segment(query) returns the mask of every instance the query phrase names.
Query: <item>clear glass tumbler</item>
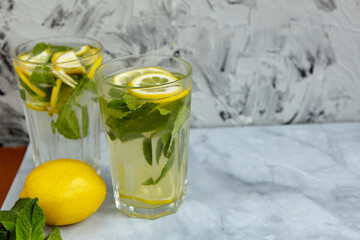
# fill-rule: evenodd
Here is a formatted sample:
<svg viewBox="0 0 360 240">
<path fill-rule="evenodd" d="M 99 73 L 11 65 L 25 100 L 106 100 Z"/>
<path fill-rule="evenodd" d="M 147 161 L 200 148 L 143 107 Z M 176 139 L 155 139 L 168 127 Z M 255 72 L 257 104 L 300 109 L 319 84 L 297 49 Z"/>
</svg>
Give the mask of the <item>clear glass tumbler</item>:
<svg viewBox="0 0 360 240">
<path fill-rule="evenodd" d="M 53 37 L 29 41 L 16 47 L 12 56 L 20 93 L 23 104 L 27 126 L 33 151 L 33 155 L 36 166 L 50 160 L 65 158 L 71 158 L 81 160 L 93 166 L 96 171 L 100 173 L 100 149 L 99 144 L 100 122 L 96 84 L 92 78 L 96 69 L 101 63 L 103 55 L 103 48 L 101 43 L 95 40 L 79 37 Z"/>
<path fill-rule="evenodd" d="M 182 59 L 170 56 L 150 54 L 130 56 L 115 59 L 105 63 L 99 67 L 95 74 L 103 126 L 105 131 L 106 142 L 109 153 L 114 195 L 116 207 L 123 210 L 128 216 L 153 219 L 176 212 L 184 200 L 186 191 L 186 182 L 188 155 L 189 124 L 192 78 L 192 68 L 190 64 Z"/>
</svg>

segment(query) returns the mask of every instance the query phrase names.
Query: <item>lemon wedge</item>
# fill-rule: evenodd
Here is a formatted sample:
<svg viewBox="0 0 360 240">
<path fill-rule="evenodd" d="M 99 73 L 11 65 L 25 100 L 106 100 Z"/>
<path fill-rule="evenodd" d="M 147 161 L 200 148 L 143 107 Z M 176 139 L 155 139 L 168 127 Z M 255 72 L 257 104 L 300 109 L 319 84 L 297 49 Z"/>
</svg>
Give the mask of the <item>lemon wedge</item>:
<svg viewBox="0 0 360 240">
<path fill-rule="evenodd" d="M 50 58 L 52 53 L 51 52 L 49 49 L 47 49 L 42 52 L 29 58 L 28 61 L 34 63 L 46 63 L 48 62 Z"/>
<path fill-rule="evenodd" d="M 91 48 L 83 55 L 82 56 L 81 63 L 85 66 L 87 66 L 92 64 L 97 60 L 96 53 L 98 53 L 99 49 L 97 48 Z"/>
<path fill-rule="evenodd" d="M 50 105 L 47 103 L 37 104 L 39 103 L 28 103 L 30 102 L 26 103 L 26 106 L 31 109 L 33 110 L 40 111 L 48 111 L 47 107 Z"/>
<path fill-rule="evenodd" d="M 56 64 L 56 69 L 62 69 L 68 74 L 82 74 L 86 72 L 85 69 L 80 62 L 78 58 L 73 50 L 69 50 L 71 51 L 60 52 L 54 53 L 52 58 L 51 61 Z"/>
<path fill-rule="evenodd" d="M 77 56 L 81 56 L 88 52 L 90 50 L 90 46 L 89 45 L 85 45 L 81 47 L 80 48 L 80 49 L 76 51 L 75 50 L 75 55 Z"/>
<path fill-rule="evenodd" d="M 48 112 L 51 117 L 55 112 L 56 114 L 58 113 L 56 108 L 56 104 L 60 87 L 61 87 L 62 81 L 61 79 L 57 79 L 56 82 L 56 86 L 53 87 L 50 100 L 50 110 Z"/>
<path fill-rule="evenodd" d="M 164 69 L 156 67 L 147 67 L 145 68 L 140 68 L 124 72 L 117 74 L 113 79 L 113 83 L 117 85 L 127 85 L 131 80 L 140 75 L 148 73 L 162 73 L 170 75 L 172 75 L 171 73 Z"/>
<path fill-rule="evenodd" d="M 132 79 L 128 84 L 128 86 L 133 87 L 139 87 L 139 89 L 129 89 L 129 92 L 135 96 L 144 99 L 160 99 L 169 97 L 177 94 L 181 92 L 183 88 L 177 83 L 172 84 L 164 86 L 160 86 L 162 85 L 177 81 L 177 78 L 172 75 L 165 73 L 157 72 L 155 73 L 148 73 L 142 74 Z M 159 87 L 156 86 L 159 85 Z"/>
<path fill-rule="evenodd" d="M 52 69 L 52 73 L 58 78 L 62 81 L 69 86 L 73 88 L 75 88 L 77 84 L 77 82 L 70 77 L 63 69 L 55 70 L 57 69 Z"/>
<path fill-rule="evenodd" d="M 20 78 L 23 81 L 25 85 L 31 89 L 34 93 L 38 95 L 38 96 L 43 98 L 46 97 L 46 93 L 40 89 L 38 88 L 30 82 L 27 76 L 22 72 L 20 67 L 16 64 L 14 62 L 14 67 Z"/>
</svg>

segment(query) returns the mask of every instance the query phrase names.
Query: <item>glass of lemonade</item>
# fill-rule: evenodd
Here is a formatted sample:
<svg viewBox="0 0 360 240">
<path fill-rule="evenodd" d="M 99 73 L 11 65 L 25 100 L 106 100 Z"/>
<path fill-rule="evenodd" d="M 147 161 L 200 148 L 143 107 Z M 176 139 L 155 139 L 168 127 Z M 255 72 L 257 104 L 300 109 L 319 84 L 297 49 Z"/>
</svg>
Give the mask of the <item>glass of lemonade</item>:
<svg viewBox="0 0 360 240">
<path fill-rule="evenodd" d="M 100 121 L 96 85 L 92 78 L 96 69 L 101 63 L 103 55 L 103 48 L 101 43 L 95 40 L 79 37 L 52 37 L 31 41 L 21 44 L 14 50 L 13 61 L 25 114 L 26 121 L 31 143 L 33 148 L 34 160 L 36 166 L 47 161 L 62 158 L 71 158 L 81 160 L 90 164 L 99 172 L 100 168 L 99 136 L 100 130 Z"/>
<path fill-rule="evenodd" d="M 190 64 L 182 59 L 170 56 L 151 54 L 145 54 L 114 59 L 100 66 L 95 74 L 103 126 L 105 131 L 107 147 L 109 152 L 114 195 L 116 207 L 123 210 L 128 216 L 153 219 L 173 213 L 177 210 L 185 198 L 188 150 L 190 105 L 192 80 L 192 68 Z"/>
</svg>

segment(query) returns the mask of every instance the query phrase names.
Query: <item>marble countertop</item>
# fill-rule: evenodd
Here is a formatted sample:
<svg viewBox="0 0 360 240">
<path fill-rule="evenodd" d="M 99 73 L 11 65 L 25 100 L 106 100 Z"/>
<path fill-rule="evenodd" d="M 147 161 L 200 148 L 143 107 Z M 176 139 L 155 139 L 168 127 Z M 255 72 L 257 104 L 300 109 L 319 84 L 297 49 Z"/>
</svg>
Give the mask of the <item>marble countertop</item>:
<svg viewBox="0 0 360 240">
<path fill-rule="evenodd" d="M 204 239 L 309 240 L 331 240 L 360 239 L 360 123 L 340 123 L 336 124 L 222 128 L 202 129 L 190 129 L 190 143 L 187 199 L 176 214 L 154 220 L 134 219 L 126 216 L 114 206 L 108 159 L 103 137 L 101 142 L 103 167 L 102 174 L 107 186 L 108 194 L 100 209 L 91 217 L 80 223 L 60 228 L 63 239 L 132 239 L 164 239 L 169 240 Z M 9 209 L 17 199 L 26 176 L 33 169 L 32 152 L 29 147 L 26 155 L 2 208 Z"/>
</svg>

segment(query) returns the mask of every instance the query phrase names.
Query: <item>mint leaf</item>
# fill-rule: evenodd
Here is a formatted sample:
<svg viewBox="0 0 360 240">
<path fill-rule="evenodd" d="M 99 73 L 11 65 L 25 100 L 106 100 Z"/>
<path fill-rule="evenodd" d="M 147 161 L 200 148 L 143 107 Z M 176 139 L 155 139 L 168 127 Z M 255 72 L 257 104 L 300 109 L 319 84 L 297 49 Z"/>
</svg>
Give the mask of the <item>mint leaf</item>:
<svg viewBox="0 0 360 240">
<path fill-rule="evenodd" d="M 152 102 L 146 102 L 145 104 L 140 107 L 139 107 L 135 109 L 125 116 L 125 118 L 130 119 L 137 118 L 147 114 L 154 110 L 156 106 L 158 105 Z"/>
<path fill-rule="evenodd" d="M 25 89 L 21 89 L 19 90 L 20 92 L 20 96 L 23 101 L 26 101 L 26 94 L 24 90 Z"/>
<path fill-rule="evenodd" d="M 58 228 L 59 227 L 54 226 L 56 227 L 53 227 L 51 232 L 47 238 L 46 236 L 46 240 L 62 240 L 60 232 Z"/>
<path fill-rule="evenodd" d="M 122 98 L 120 99 L 124 98 L 122 97 L 124 94 L 124 93 L 122 89 L 112 88 L 109 91 L 109 96 L 113 98 Z"/>
<path fill-rule="evenodd" d="M 42 42 L 37 44 L 36 44 L 33 49 L 32 53 L 34 54 L 32 55 L 36 55 L 42 52 L 48 48 L 48 45 L 46 43 Z"/>
<path fill-rule="evenodd" d="M 130 110 L 127 106 L 127 105 L 124 101 L 119 99 L 117 99 L 110 101 L 107 105 L 107 107 L 113 109 L 124 112 L 130 111 Z"/>
<path fill-rule="evenodd" d="M 160 137 L 157 142 L 156 149 L 156 161 L 158 165 L 160 160 L 163 150 L 163 146 L 164 146 L 162 142 L 162 140 Z"/>
<path fill-rule="evenodd" d="M 85 89 L 95 94 L 97 94 L 97 89 L 96 85 L 94 81 L 89 80 L 85 86 Z"/>
<path fill-rule="evenodd" d="M 124 141 L 123 136 L 130 133 L 137 133 L 137 135 L 154 130 L 158 129 L 164 126 L 169 118 L 168 115 L 164 116 L 160 114 L 158 109 L 147 114 L 142 115 L 138 118 L 130 119 L 125 118 L 121 119 L 115 117 L 111 115 L 105 120 L 105 125 L 112 130 L 116 137 Z"/>
<path fill-rule="evenodd" d="M 159 111 L 161 115 L 167 115 L 171 113 L 171 111 L 167 109 L 161 108 L 159 108 Z"/>
<path fill-rule="evenodd" d="M 16 218 L 17 220 L 18 214 L 16 212 L 12 211 L 0 211 L 0 222 L 4 227 L 7 231 L 14 232 L 15 230 Z"/>
<path fill-rule="evenodd" d="M 27 85 L 27 84 L 24 83 L 22 79 L 18 77 L 18 80 L 21 85 L 26 91 L 27 92 L 32 96 L 35 97 L 37 97 L 37 94 L 30 89 Z"/>
<path fill-rule="evenodd" d="M 47 46 L 49 47 L 51 52 L 53 53 L 57 52 L 66 51 L 72 50 L 73 48 L 66 46 L 52 45 Z"/>
<path fill-rule="evenodd" d="M 59 133 L 65 137 L 69 139 L 77 139 L 81 138 L 80 131 L 80 129 L 77 117 L 72 105 L 66 105 L 60 110 L 58 118 L 56 122 L 56 127 Z"/>
<path fill-rule="evenodd" d="M 145 103 L 140 101 L 138 101 L 140 100 L 136 97 L 130 94 L 123 94 L 123 99 L 127 105 L 130 110 L 133 110 L 139 107 Z"/>
<path fill-rule="evenodd" d="M 20 211 L 25 207 L 25 205 L 29 203 L 30 201 L 30 199 L 26 198 L 20 198 L 14 205 L 11 209 L 10 211 L 0 211 L 0 222 L 5 228 L 7 230 L 11 232 L 15 232 L 15 228 L 16 220 Z"/>
<path fill-rule="evenodd" d="M 175 155 L 173 154 L 169 159 L 167 163 L 165 165 L 161 172 L 159 177 L 155 180 L 152 178 L 147 179 L 146 181 L 142 183 L 142 184 L 146 186 L 153 185 L 157 184 L 164 176 L 165 178 L 166 173 L 170 170 L 173 164 L 175 159 Z"/>
<path fill-rule="evenodd" d="M 42 228 L 44 227 L 45 223 L 45 217 L 43 212 L 41 208 L 37 205 L 38 199 L 34 198 L 26 204 L 24 208 L 20 212 L 18 218 L 16 222 L 16 239 L 23 239 L 40 240 L 44 239 Z"/>
<path fill-rule="evenodd" d="M 37 66 L 31 74 L 29 79 L 30 81 L 31 82 L 36 84 L 43 83 L 49 84 L 53 86 L 56 86 L 56 83 L 54 78 L 52 74 L 51 73 L 51 69 L 47 66 Z"/>
<path fill-rule="evenodd" d="M 143 153 L 147 162 L 151 167 L 152 164 L 152 151 L 151 138 L 144 138 L 143 143 Z"/>
<path fill-rule="evenodd" d="M 88 110 L 87 105 L 83 105 L 81 111 L 82 109 L 82 137 L 86 137 L 88 133 L 89 119 Z"/>
<path fill-rule="evenodd" d="M 77 87 L 72 92 L 63 105 L 60 111 L 59 110 L 58 118 L 55 124 L 58 132 L 65 137 L 69 139 L 78 139 L 82 137 L 86 137 L 86 135 L 81 136 L 79 122 L 76 115 L 75 107 L 81 107 L 79 103 L 77 102 L 77 98 L 81 93 L 85 85 L 89 79 L 87 78 L 79 78 L 79 82 Z M 88 124 L 88 115 L 86 118 L 84 114 L 88 114 L 87 109 L 86 110 L 82 108 L 82 113 L 83 117 L 82 121 L 85 121 L 82 123 Z M 82 131 L 86 126 L 83 125 Z M 86 133 L 87 135 L 87 130 Z"/>
</svg>

